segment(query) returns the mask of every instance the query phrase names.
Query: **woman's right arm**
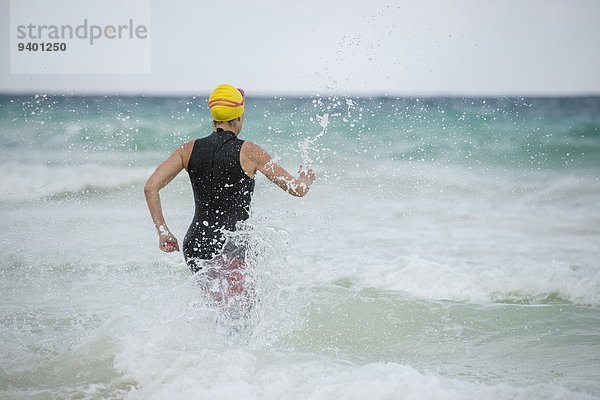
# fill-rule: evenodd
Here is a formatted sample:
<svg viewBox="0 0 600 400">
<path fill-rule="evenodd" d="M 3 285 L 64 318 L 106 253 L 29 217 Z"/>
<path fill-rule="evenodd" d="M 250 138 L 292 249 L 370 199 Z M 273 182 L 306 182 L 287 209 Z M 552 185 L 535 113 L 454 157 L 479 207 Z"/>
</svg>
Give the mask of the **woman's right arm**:
<svg viewBox="0 0 600 400">
<path fill-rule="evenodd" d="M 248 155 L 257 170 L 264 174 L 268 179 L 285 191 L 294 196 L 301 197 L 305 196 L 309 190 L 316 177 L 314 171 L 310 168 L 304 168 L 300 165 L 298 177 L 294 177 L 282 167 L 272 160 L 271 156 L 257 144 L 250 142 L 243 143 L 248 146 Z"/>
</svg>

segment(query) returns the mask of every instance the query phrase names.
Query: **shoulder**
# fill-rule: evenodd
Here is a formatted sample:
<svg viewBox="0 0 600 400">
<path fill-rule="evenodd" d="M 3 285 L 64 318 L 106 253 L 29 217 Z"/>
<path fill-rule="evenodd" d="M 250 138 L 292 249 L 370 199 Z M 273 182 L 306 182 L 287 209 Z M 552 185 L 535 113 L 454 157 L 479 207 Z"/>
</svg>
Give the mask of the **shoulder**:
<svg viewBox="0 0 600 400">
<path fill-rule="evenodd" d="M 184 155 L 189 155 L 193 149 L 196 139 L 194 139 L 184 143 L 176 148 L 175 152 L 183 156 Z"/>
<path fill-rule="evenodd" d="M 240 152 L 240 156 L 241 162 L 243 167 L 250 166 L 245 169 L 255 171 L 264 167 L 271 160 L 271 156 L 260 146 L 252 142 L 248 141 L 244 141 L 242 148 Z"/>
<path fill-rule="evenodd" d="M 242 147 L 242 151 L 244 155 L 252 159 L 260 159 L 266 157 L 270 157 L 269 155 L 262 147 L 255 143 L 250 141 L 244 141 Z"/>
<path fill-rule="evenodd" d="M 187 169 L 188 162 L 189 160 L 195 144 L 197 139 L 193 139 L 179 146 L 175 151 L 175 153 L 178 153 L 183 163 L 185 168 Z"/>
</svg>

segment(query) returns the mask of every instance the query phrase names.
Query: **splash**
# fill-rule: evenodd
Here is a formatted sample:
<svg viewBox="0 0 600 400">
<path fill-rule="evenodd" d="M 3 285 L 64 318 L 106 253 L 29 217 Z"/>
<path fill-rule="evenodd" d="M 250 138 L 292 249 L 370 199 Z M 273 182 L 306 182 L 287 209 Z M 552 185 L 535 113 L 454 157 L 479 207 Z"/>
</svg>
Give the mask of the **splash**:
<svg viewBox="0 0 600 400">
<path fill-rule="evenodd" d="M 322 129 L 318 134 L 313 137 L 309 136 L 302 141 L 299 146 L 301 153 L 304 166 L 308 166 L 314 162 L 313 156 L 312 158 L 310 154 L 312 152 L 318 152 L 318 149 L 314 148 L 315 143 L 327 132 L 327 128 L 329 124 L 329 113 L 325 113 L 322 115 L 316 115 L 318 122 Z"/>
</svg>

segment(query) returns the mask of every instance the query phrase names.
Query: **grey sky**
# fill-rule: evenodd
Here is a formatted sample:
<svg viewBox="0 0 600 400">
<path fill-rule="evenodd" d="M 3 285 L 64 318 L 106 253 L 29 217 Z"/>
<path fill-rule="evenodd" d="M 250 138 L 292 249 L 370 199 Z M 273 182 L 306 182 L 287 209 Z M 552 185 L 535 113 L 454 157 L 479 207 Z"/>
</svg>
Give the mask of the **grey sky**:
<svg viewBox="0 0 600 400">
<path fill-rule="evenodd" d="M 291 94 L 312 93 L 416 95 L 512 95 L 600 94 L 600 0 L 521 0 L 483 1 L 479 0 L 331 1 L 224 0 L 212 2 L 193 0 L 153 1 L 152 6 L 152 73 L 144 75 L 10 75 L 8 58 L 3 56 L 0 68 L 0 92 L 39 92 L 186 94 L 206 94 L 219 83 L 228 82 L 244 88 L 251 94 Z M 3 31 L 0 41 L 1 54 L 8 55 L 9 0 L 0 0 L 0 12 Z"/>
</svg>

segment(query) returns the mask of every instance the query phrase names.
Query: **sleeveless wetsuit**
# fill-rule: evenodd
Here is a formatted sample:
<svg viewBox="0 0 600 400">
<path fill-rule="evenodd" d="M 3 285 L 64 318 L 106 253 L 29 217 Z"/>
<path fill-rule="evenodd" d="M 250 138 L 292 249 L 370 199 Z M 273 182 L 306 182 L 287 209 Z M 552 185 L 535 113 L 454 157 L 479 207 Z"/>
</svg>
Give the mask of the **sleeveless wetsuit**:
<svg viewBox="0 0 600 400">
<path fill-rule="evenodd" d="M 194 273 L 202 268 L 200 260 L 209 260 L 221 253 L 225 239 L 223 230 L 232 231 L 236 230 L 236 223 L 248 219 L 251 199 L 254 188 L 254 180 L 246 175 L 240 164 L 240 151 L 244 141 L 237 138 L 233 132 L 219 129 L 210 135 L 195 141 L 188 163 L 188 172 L 193 190 L 195 205 L 195 211 L 194 218 L 187 232 L 183 242 L 183 251 L 186 262 Z"/>
</svg>

